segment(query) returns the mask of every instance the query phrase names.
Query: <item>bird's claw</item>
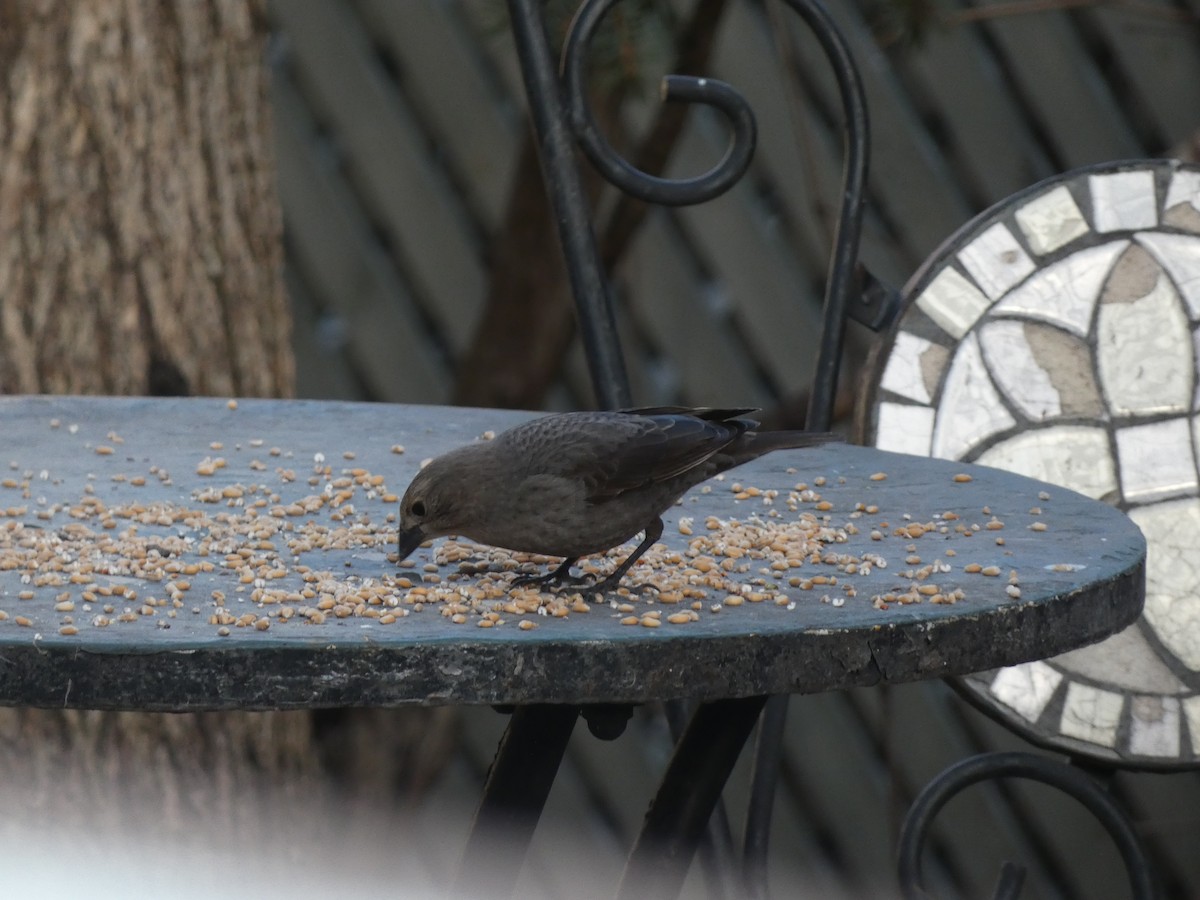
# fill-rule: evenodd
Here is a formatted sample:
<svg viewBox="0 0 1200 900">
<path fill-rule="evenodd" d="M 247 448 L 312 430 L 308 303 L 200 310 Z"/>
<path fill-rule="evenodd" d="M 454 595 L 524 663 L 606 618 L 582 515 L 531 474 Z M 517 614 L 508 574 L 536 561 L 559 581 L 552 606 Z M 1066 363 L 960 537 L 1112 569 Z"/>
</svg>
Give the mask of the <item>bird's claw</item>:
<svg viewBox="0 0 1200 900">
<path fill-rule="evenodd" d="M 596 576 L 586 572 L 579 575 L 573 575 L 566 571 L 557 569 L 547 573 L 539 575 L 531 574 L 522 574 L 515 577 L 510 584 L 511 587 L 518 587 L 534 585 L 547 588 L 571 585 L 590 585 L 594 580 Z"/>
</svg>

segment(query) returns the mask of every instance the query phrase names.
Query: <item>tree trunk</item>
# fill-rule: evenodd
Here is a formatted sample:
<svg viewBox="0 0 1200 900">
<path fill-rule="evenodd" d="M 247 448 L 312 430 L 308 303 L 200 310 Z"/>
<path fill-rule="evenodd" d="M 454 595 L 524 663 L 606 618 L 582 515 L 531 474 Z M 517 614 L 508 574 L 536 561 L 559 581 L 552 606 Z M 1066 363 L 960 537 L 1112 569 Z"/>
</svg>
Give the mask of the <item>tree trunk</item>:
<svg viewBox="0 0 1200 900">
<path fill-rule="evenodd" d="M 292 392 L 293 374 L 288 313 L 281 280 L 282 244 L 263 65 L 265 21 L 261 4 L 237 0 L 92 0 L 86 3 L 7 0 L 2 5 L 0 130 L 0 392 L 13 393 L 182 394 L 285 396 Z"/>
<path fill-rule="evenodd" d="M 264 62 L 266 23 L 264 3 L 253 0 L 0 0 L 0 389 L 2 393 L 288 396 L 294 388 L 289 319 L 282 281 L 282 240 Z M 394 768 L 407 758 L 419 772 L 404 779 L 429 778 L 411 729 L 395 723 L 355 742 L 336 734 L 336 758 L 330 758 L 328 726 L 309 713 L 155 714 L 0 709 L 0 791 L 16 791 L 31 826 L 75 825 L 87 830 L 152 821 L 158 834 L 205 821 L 211 834 L 242 841 L 300 804 L 311 821 L 336 777 L 349 769 L 366 783 L 398 787 Z M 418 711 L 402 714 L 432 723 L 438 760 L 445 758 L 446 717 Z"/>
</svg>

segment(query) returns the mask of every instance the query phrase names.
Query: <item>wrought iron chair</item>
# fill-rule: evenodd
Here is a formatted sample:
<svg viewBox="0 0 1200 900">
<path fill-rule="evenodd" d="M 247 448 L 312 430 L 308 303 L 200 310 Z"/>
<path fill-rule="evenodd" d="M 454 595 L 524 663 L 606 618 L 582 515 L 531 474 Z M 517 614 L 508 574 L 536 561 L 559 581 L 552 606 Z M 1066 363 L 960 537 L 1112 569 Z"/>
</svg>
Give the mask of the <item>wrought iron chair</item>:
<svg viewBox="0 0 1200 900">
<path fill-rule="evenodd" d="M 1200 767 L 1200 688 L 1195 570 L 1189 565 L 1200 503 L 1193 429 L 1197 364 L 1193 328 L 1200 302 L 1200 169 L 1165 160 L 1110 163 L 1057 176 L 1003 201 L 969 222 L 936 252 L 905 288 L 903 310 L 877 350 L 860 414 L 860 434 L 879 447 L 995 465 L 1071 488 L 1121 507 L 1141 526 L 1149 541 L 1147 607 L 1139 623 L 1100 644 L 1056 657 L 958 679 L 953 686 L 972 703 L 1037 745 L 1068 755 L 1075 768 L 1033 754 L 985 754 L 950 768 L 929 785 L 910 813 L 901 844 L 901 878 L 907 897 L 921 895 L 919 854 L 933 816 L 948 799 L 970 784 L 1010 774 L 1046 782 L 1079 799 L 1102 821 L 1123 854 L 1136 897 L 1154 896 L 1154 884 L 1128 821 L 1094 779 L 1082 773 L 1132 769 L 1170 771 Z M 1004 872 L 996 896 L 1015 896 L 1021 877 L 1015 866 Z"/>
<path fill-rule="evenodd" d="M 618 0 L 584 0 L 566 40 L 560 78 L 548 45 L 536 0 L 507 0 L 540 151 L 542 167 L 568 268 L 593 386 L 600 405 L 610 408 L 631 405 L 630 391 L 617 335 L 608 282 L 601 264 L 575 160 L 576 140 L 606 179 L 627 193 L 652 204 L 685 205 L 707 201 L 731 187 L 746 171 L 753 154 L 757 128 L 749 107 L 733 87 L 711 79 L 667 76 L 664 99 L 715 106 L 729 123 L 732 135 L 725 157 L 706 174 L 687 180 L 663 179 L 638 171 L 614 151 L 598 128 L 584 96 L 584 66 L 594 29 Z M 880 286 L 857 263 L 868 152 L 868 123 L 862 88 L 850 54 L 831 18 L 816 0 L 786 0 L 816 36 L 835 74 L 845 122 L 843 187 L 825 296 L 822 338 L 807 418 L 810 429 L 829 428 L 847 315 L 891 335 L 877 356 L 876 383 L 885 400 L 864 414 L 865 432 L 872 440 L 914 411 L 919 402 L 900 410 L 888 405 L 899 384 L 919 393 L 922 342 L 929 319 L 962 323 L 961 295 L 948 294 L 939 286 L 962 275 L 946 247 L 928 264 L 905 295 L 915 300 L 899 320 L 900 296 Z M 678 892 L 735 759 L 760 717 L 753 786 L 742 857 L 744 891 L 751 897 L 766 896 L 766 850 L 787 697 L 702 703 L 682 732 L 663 786 L 631 854 L 619 893 L 621 897 L 672 896 Z M 523 849 L 544 803 L 576 715 L 551 708 L 525 708 L 514 713 L 485 791 L 471 842 L 499 829 Z M 1129 822 L 1089 777 L 1028 755 L 971 759 L 946 773 L 913 807 L 902 839 L 900 874 L 908 896 L 921 893 L 919 854 L 928 823 L 953 791 L 986 778 L 1012 776 L 1040 779 L 1077 795 L 1112 832 L 1128 864 L 1138 896 L 1150 896 L 1153 886 Z M 1057 221 L 1043 200 L 1007 214 L 1038 221 L 1040 239 L 1056 253 L 1069 243 L 1070 221 Z M 595 735 L 611 738 L 621 733 L 630 711 L 606 708 L 583 711 Z M 959 687 L 976 701 L 993 708 L 997 684 L 1023 676 L 990 674 L 967 680 Z M 489 889 L 511 890 L 522 862 L 520 853 L 506 857 L 507 871 L 488 871 Z M 977 244 L 998 259 L 996 273 L 1011 265 L 1011 246 L 991 245 L 988 231 Z M 1014 896 L 1021 881 L 1020 869 L 1011 866 L 1004 871 L 997 896 Z M 521 783 L 520 796 L 504 795 L 495 785 Z M 1036 687 L 1007 689 L 1028 697 L 1039 696 Z M 1008 720 L 1020 719 L 1023 707 L 1009 705 Z M 920 328 L 904 330 L 912 315 L 920 318 Z"/>
<path fill-rule="evenodd" d="M 630 389 L 616 329 L 609 284 L 598 255 L 590 211 L 581 186 L 575 151 L 577 141 L 603 176 L 626 193 L 651 203 L 685 205 L 706 202 L 727 190 L 747 171 L 756 142 L 756 122 L 746 100 L 729 85 L 709 78 L 667 76 L 664 86 L 665 100 L 715 106 L 727 120 L 733 133 L 725 156 L 707 173 L 688 180 L 662 179 L 637 170 L 615 152 L 596 125 L 585 97 L 585 61 L 595 28 L 618 0 L 584 0 L 577 13 L 565 43 L 560 77 L 551 54 L 537 0 L 507 0 L 512 27 L 538 141 L 544 178 L 558 226 L 593 386 L 600 405 L 609 409 L 631 405 Z M 701 704 L 680 736 L 663 785 L 630 856 L 619 897 L 675 896 L 678 892 L 734 762 L 766 706 L 757 744 L 758 765 L 745 839 L 745 884 L 750 896 L 764 896 L 767 837 L 787 697 L 720 701 Z M 786 0 L 817 36 L 835 74 L 845 119 L 845 164 L 842 196 L 824 302 L 823 331 L 807 418 L 809 429 L 829 428 L 847 314 L 878 327 L 888 296 L 857 265 L 868 150 L 867 114 L 861 84 L 846 44 L 823 7 L 812 0 Z M 576 715 L 551 708 L 526 708 L 515 711 L 490 774 L 465 858 L 470 858 L 491 834 L 504 833 L 514 846 L 524 848 L 540 814 Z M 596 736 L 614 738 L 622 732 L 629 710 L 587 709 L 582 713 Z M 488 870 L 487 888 L 510 891 L 521 865 L 520 852 L 504 855 L 508 871 Z M 521 783 L 520 796 L 505 795 L 497 785 Z M 464 869 L 458 889 L 471 890 L 470 873 Z M 684 711 L 676 706 L 671 718 L 681 720 Z"/>
</svg>

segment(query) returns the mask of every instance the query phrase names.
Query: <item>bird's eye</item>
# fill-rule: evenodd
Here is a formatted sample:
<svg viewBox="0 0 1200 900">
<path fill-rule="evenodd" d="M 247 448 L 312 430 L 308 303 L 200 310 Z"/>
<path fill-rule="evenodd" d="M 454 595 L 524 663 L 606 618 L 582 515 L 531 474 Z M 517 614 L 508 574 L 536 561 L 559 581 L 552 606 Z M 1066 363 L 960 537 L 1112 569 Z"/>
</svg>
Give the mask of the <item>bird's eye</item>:
<svg viewBox="0 0 1200 900">
<path fill-rule="evenodd" d="M 424 517 L 426 514 L 426 507 L 424 501 L 418 500 L 412 504 L 411 509 L 412 514 L 418 517 Z"/>
</svg>

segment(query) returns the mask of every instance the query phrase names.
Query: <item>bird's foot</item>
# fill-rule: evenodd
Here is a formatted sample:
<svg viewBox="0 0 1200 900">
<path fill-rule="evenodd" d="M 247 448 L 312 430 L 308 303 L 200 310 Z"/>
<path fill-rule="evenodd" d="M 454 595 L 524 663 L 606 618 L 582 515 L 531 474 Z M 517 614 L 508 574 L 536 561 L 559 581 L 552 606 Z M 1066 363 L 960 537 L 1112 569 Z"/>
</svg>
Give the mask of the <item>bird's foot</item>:
<svg viewBox="0 0 1200 900">
<path fill-rule="evenodd" d="M 515 577 L 510 584 L 511 587 L 519 587 L 536 585 L 540 588 L 548 588 L 566 586 L 590 585 L 594 580 L 594 576 L 588 573 L 574 575 L 570 573 L 570 563 L 566 563 L 548 573 L 539 575 L 531 574 L 522 574 Z"/>
</svg>

